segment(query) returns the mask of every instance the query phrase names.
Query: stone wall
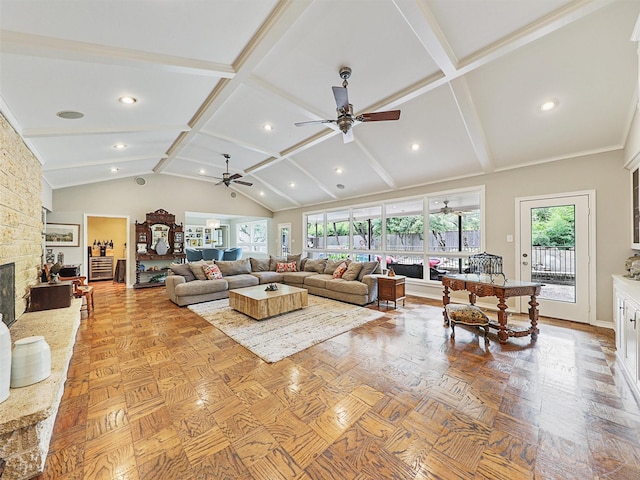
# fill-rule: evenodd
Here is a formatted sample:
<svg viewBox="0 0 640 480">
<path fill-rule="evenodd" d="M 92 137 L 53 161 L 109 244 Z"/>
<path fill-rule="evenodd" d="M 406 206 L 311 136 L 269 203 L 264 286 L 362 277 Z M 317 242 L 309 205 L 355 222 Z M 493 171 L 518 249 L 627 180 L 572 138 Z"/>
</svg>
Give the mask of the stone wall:
<svg viewBox="0 0 640 480">
<path fill-rule="evenodd" d="M 42 168 L 40 163 L 6 119 L 0 113 L 0 264 L 15 262 L 15 319 L 25 312 L 29 286 L 37 282 L 42 252 L 42 213 L 41 186 Z"/>
</svg>

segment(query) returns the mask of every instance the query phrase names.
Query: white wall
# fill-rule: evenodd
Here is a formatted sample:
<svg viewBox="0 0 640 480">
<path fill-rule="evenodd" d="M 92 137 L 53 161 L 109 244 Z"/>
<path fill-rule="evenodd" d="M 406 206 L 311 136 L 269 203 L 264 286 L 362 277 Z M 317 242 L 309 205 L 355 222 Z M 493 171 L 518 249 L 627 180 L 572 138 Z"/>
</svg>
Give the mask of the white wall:
<svg viewBox="0 0 640 480">
<path fill-rule="evenodd" d="M 299 253 L 304 245 L 302 218 L 303 212 L 332 208 L 471 186 L 485 185 L 486 247 L 486 252 L 503 256 L 503 267 L 507 278 L 515 278 L 515 243 L 507 243 L 506 235 L 515 235 L 515 198 L 520 197 L 587 190 L 596 190 L 597 271 L 596 286 L 597 295 L 596 318 L 597 323 L 612 323 L 612 273 L 624 273 L 624 261 L 632 252 L 630 248 L 631 222 L 629 180 L 629 172 L 623 167 L 624 155 L 622 151 L 592 155 L 516 169 L 482 176 L 440 183 L 391 193 L 326 204 L 316 208 L 310 207 L 274 213 L 273 224 L 290 222 L 292 226 L 293 252 Z M 437 299 L 442 297 L 442 286 L 434 283 L 428 286 L 409 285 L 408 291 Z"/>
</svg>

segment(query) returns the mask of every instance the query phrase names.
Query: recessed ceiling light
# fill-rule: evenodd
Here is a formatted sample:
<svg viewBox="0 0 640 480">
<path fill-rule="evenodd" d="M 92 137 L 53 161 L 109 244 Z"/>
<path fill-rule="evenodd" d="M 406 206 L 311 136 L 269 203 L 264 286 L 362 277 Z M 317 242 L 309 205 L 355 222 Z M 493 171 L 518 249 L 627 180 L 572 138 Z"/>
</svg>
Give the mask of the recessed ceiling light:
<svg viewBox="0 0 640 480">
<path fill-rule="evenodd" d="M 411 150 L 416 151 L 420 149 L 420 145 L 416 143 L 413 143 L 411 146 Z"/>
<path fill-rule="evenodd" d="M 117 144 L 112 148 L 119 149 L 124 149 L 128 146 L 125 144 Z"/>
<path fill-rule="evenodd" d="M 110 170 L 111 173 L 115 173 L 119 171 L 120 170 L 116 167 L 111 167 Z"/>
<path fill-rule="evenodd" d="M 559 101 L 555 100 L 550 100 L 543 103 L 538 108 L 542 111 L 548 111 L 553 109 L 557 107 Z"/>
<path fill-rule="evenodd" d="M 264 191 L 260 191 L 259 194 L 260 196 L 264 196 L 264 194 L 265 196 Z"/>
<path fill-rule="evenodd" d="M 266 124 L 265 123 L 264 128 L 267 131 L 271 131 L 273 130 L 273 126 L 270 124 Z"/>
<path fill-rule="evenodd" d="M 133 104 L 137 102 L 137 100 L 135 97 L 129 96 L 122 96 L 124 97 L 120 97 L 119 100 L 121 103 L 128 104 Z"/>
<path fill-rule="evenodd" d="M 335 186 L 339 189 L 343 189 L 346 187 L 342 184 L 338 184 Z"/>
<path fill-rule="evenodd" d="M 290 182 L 289 185 L 291 188 L 295 187 L 295 183 L 294 182 Z"/>
<path fill-rule="evenodd" d="M 200 175 L 203 175 L 207 172 L 203 169 L 200 169 L 199 172 Z"/>
<path fill-rule="evenodd" d="M 83 113 L 75 111 L 61 111 L 56 114 L 59 118 L 66 119 L 78 119 L 83 117 L 84 115 Z"/>
<path fill-rule="evenodd" d="M 339 167 L 335 169 L 335 171 L 338 175 L 339 174 L 343 173 L 343 169 Z"/>
</svg>

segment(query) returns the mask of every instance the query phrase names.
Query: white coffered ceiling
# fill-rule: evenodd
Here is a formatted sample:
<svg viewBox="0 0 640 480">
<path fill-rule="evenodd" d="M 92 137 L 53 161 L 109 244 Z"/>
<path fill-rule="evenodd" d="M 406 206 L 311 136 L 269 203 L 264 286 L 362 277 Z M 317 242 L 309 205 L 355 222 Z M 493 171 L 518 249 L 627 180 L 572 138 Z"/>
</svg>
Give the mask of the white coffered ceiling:
<svg viewBox="0 0 640 480">
<path fill-rule="evenodd" d="M 211 183 L 211 188 L 233 188 L 274 211 L 496 171 L 623 147 L 636 102 L 637 66 L 636 44 L 630 40 L 640 9 L 640 0 L 592 1 L 530 0 L 65 0 L 0 0 L 0 109 L 43 163 L 44 178 L 55 189 L 137 175 L 174 175 Z M 353 68 L 348 94 L 355 113 L 401 109 L 401 120 L 354 125 L 355 142 L 344 144 L 341 133 L 326 125 L 293 126 L 295 122 L 337 118 L 331 87 L 342 83 L 337 72 L 342 65 Z M 253 187 L 214 185 L 216 180 L 202 175 L 221 177 L 225 167 L 223 153 L 230 154 L 230 173 L 240 173 Z M 80 120 L 60 119 L 56 113 L 69 110 L 85 114 Z M 541 112 L 539 105 L 550 98 L 559 102 L 556 110 Z M 126 94 L 138 98 L 138 103 L 126 106 L 117 100 Z"/>
</svg>

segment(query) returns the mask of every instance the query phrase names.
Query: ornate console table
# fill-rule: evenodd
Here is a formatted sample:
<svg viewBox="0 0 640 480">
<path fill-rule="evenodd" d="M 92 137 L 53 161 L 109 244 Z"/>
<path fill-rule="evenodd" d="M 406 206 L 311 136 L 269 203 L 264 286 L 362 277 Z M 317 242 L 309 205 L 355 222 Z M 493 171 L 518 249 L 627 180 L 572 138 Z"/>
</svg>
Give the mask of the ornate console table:
<svg viewBox="0 0 640 480">
<path fill-rule="evenodd" d="M 481 276 L 473 274 L 457 274 L 442 276 L 442 283 L 444 287 L 443 296 L 443 307 L 450 303 L 449 290 L 465 290 L 469 292 L 469 302 L 474 305 L 477 297 L 494 296 L 498 298 L 498 305 L 497 322 L 490 322 L 489 326 L 498 330 L 498 336 L 500 343 L 505 343 L 509 337 L 520 337 L 529 335 L 535 341 L 539 332 L 537 327 L 538 317 L 538 304 L 535 297 L 540 293 L 542 284 L 538 283 L 508 280 L 492 282 L 482 280 Z M 529 306 L 529 318 L 531 322 L 530 328 L 514 328 L 507 325 L 506 299 L 518 296 L 530 296 Z M 445 324 L 449 326 L 446 309 L 443 313 Z"/>
</svg>

